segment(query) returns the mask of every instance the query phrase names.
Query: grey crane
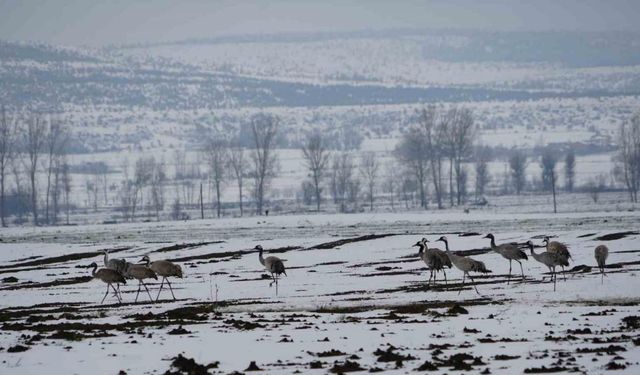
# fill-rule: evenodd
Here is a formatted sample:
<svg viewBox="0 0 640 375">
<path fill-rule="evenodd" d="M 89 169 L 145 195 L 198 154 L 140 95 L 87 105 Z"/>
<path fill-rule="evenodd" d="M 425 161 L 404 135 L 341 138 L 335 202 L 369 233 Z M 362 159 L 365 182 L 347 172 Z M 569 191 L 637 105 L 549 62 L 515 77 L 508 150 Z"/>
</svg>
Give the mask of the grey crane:
<svg viewBox="0 0 640 375">
<path fill-rule="evenodd" d="M 557 255 L 560 262 L 560 267 L 561 265 L 564 280 L 566 281 L 565 267 L 569 265 L 569 259 L 572 259 L 571 255 L 566 244 L 556 241 L 550 241 L 548 236 L 543 237 L 543 242 L 545 243 L 547 252 Z"/>
<path fill-rule="evenodd" d="M 138 288 L 135 300 L 136 303 L 142 286 L 145 288 L 151 301 L 153 302 L 150 292 L 143 280 L 146 279 L 153 279 L 157 280 L 157 276 L 155 272 L 147 266 L 140 264 L 134 264 L 128 263 L 126 270 L 124 274 L 125 278 L 130 278 L 138 280 Z"/>
<path fill-rule="evenodd" d="M 119 259 L 115 258 L 109 259 L 108 250 L 104 249 L 102 251 L 104 255 L 103 262 L 104 260 L 104 266 L 109 269 L 115 270 L 123 275 L 126 273 L 127 266 L 131 264 L 123 259 Z M 119 284 L 117 286 L 118 293 L 120 293 Z"/>
<path fill-rule="evenodd" d="M 122 274 L 115 270 L 107 268 L 103 268 L 99 270 L 97 270 L 98 265 L 94 262 L 88 267 L 93 268 L 92 273 L 93 277 L 102 281 L 107 284 L 107 289 L 105 294 L 101 302 L 102 305 L 109 292 L 109 287 L 112 288 L 119 302 L 119 303 L 123 303 L 116 289 L 113 285 L 114 283 L 119 284 L 126 284 L 126 280 Z"/>
<path fill-rule="evenodd" d="M 275 283 L 277 289 L 278 281 L 278 277 L 282 274 L 287 276 L 285 268 L 283 261 L 279 258 L 274 256 L 268 256 L 267 258 L 263 258 L 263 253 L 264 249 L 261 245 L 257 245 L 254 249 L 259 251 L 259 261 L 265 268 L 270 273 L 273 280 L 269 285 L 271 286 Z"/>
<path fill-rule="evenodd" d="M 451 261 L 445 252 L 436 248 L 429 248 L 427 244 L 429 241 L 425 237 L 412 246 L 419 246 L 418 256 L 423 260 L 430 270 L 430 275 L 427 286 L 429 285 L 433 277 L 434 286 L 436 280 L 437 272 L 442 271 L 444 275 L 445 283 L 446 285 L 447 281 L 446 273 L 444 267 L 446 266 L 450 268 L 452 267 Z"/>
<path fill-rule="evenodd" d="M 522 265 L 521 260 L 528 260 L 526 253 L 518 248 L 517 245 L 507 243 L 496 246 L 494 234 L 489 233 L 483 238 L 487 238 L 491 240 L 490 246 L 493 251 L 499 254 L 503 257 L 509 261 L 510 269 L 509 267 L 508 283 L 509 285 L 512 268 L 512 260 L 518 262 L 521 268 L 522 279 L 524 280 L 523 266 Z"/>
<path fill-rule="evenodd" d="M 469 272 L 474 271 L 472 272 L 488 273 L 492 271 L 488 270 L 483 262 L 475 260 L 471 258 L 457 255 L 450 251 L 447 238 L 444 235 L 437 240 L 445 243 L 446 253 L 452 264 L 457 268 L 463 272 L 462 286 L 464 285 L 465 275 L 469 277 L 476 292 L 480 294 Z M 462 291 L 460 289 L 458 295 Z"/>
<path fill-rule="evenodd" d="M 546 251 L 541 253 L 535 253 L 534 248 L 534 244 L 530 240 L 525 244 L 529 247 L 532 257 L 537 261 L 548 267 L 551 274 L 551 278 L 554 284 L 554 291 L 556 291 L 556 279 L 557 277 L 555 269 L 561 264 L 561 259 L 557 254 Z"/>
<path fill-rule="evenodd" d="M 182 278 L 183 276 L 182 270 L 180 266 L 166 260 L 159 260 L 151 262 L 149 256 L 145 255 L 141 260 L 141 262 L 145 262 L 145 265 L 157 274 L 157 275 L 162 277 L 162 281 L 160 287 L 156 300 L 158 301 L 161 292 L 165 281 L 166 281 L 170 289 L 173 299 L 176 300 L 175 296 L 170 283 L 168 277 L 175 277 Z"/>
<path fill-rule="evenodd" d="M 607 246 L 605 245 L 599 245 L 595 248 L 594 253 L 594 255 L 598 265 L 598 267 L 601 273 L 601 283 L 603 283 L 605 274 L 604 270 L 609 251 Z"/>
</svg>

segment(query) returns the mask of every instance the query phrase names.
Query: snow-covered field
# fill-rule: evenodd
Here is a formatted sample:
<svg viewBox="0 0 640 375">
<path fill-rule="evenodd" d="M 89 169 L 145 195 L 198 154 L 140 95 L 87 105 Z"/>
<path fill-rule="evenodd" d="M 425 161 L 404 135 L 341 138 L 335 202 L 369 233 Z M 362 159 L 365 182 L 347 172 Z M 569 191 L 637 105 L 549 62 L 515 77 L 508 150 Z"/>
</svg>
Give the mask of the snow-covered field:
<svg viewBox="0 0 640 375">
<path fill-rule="evenodd" d="M 623 373 L 638 373 L 640 358 L 640 292 L 636 287 L 640 262 L 638 244 L 640 218 L 637 212 L 570 213 L 551 216 L 540 213 L 505 214 L 472 211 L 468 216 L 453 212 L 427 213 L 284 216 L 180 222 L 45 228 L 10 228 L 3 231 L 0 246 L 0 321 L 0 372 L 5 373 L 106 373 L 164 373 L 173 365 L 194 366 L 187 361 L 172 361 L 179 353 L 209 367 L 210 373 L 244 372 L 253 360 L 259 368 L 272 373 L 337 373 L 357 369 L 394 371 L 401 374 L 430 369 L 439 373 L 463 369 L 476 373 L 520 373 L 545 369 L 598 373 L 619 367 Z M 100 306 L 105 284 L 91 278 L 87 265 L 94 261 L 102 263 L 101 249 L 111 249 L 112 255 L 136 262 L 146 253 L 153 259 L 171 259 L 182 266 L 185 278 L 172 280 L 177 302 L 164 290 L 159 302 L 151 304 L 145 292 L 140 303 L 133 303 L 137 289 L 134 281 L 122 287 L 125 303 L 119 306 L 112 295 Z M 556 293 L 543 266 L 531 259 L 524 262 L 525 281 L 516 276 L 507 284 L 508 261 L 488 250 L 489 241 L 481 237 L 491 230 L 500 243 L 532 240 L 539 245 L 543 234 L 553 235 L 570 246 L 573 260 L 565 283 L 560 276 Z M 492 273 L 474 277 L 480 296 L 469 284 L 461 285 L 461 273 L 455 269 L 447 270 L 448 284 L 439 278 L 436 286 L 426 287 L 428 272 L 411 245 L 424 236 L 433 241 L 445 233 L 453 250 L 460 250 L 485 263 Z M 287 274 L 276 288 L 270 287 L 253 247 L 261 243 L 267 252 L 285 259 Z M 602 242 L 611 249 L 604 284 L 594 266 L 593 249 Z M 149 285 L 154 298 L 159 283 Z"/>
</svg>

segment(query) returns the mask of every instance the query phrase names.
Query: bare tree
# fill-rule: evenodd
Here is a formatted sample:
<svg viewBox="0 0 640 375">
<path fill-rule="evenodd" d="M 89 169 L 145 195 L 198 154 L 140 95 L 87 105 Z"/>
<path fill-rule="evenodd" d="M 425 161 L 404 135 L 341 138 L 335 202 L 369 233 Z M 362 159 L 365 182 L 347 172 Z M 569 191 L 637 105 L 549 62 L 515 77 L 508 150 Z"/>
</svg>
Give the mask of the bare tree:
<svg viewBox="0 0 640 375">
<path fill-rule="evenodd" d="M 606 177 L 601 174 L 597 176 L 590 179 L 589 180 L 586 185 L 586 189 L 592 199 L 594 203 L 597 203 L 599 198 L 599 194 L 605 189 L 606 185 Z"/>
<path fill-rule="evenodd" d="M 16 137 L 16 128 L 15 123 L 12 118 L 7 117 L 4 105 L 1 110 L 0 116 L 0 218 L 2 227 L 6 227 L 6 208 L 5 210 L 7 180 L 8 174 L 8 168 L 12 163 L 16 149 L 15 147 Z"/>
<path fill-rule="evenodd" d="M 413 126 L 409 128 L 400 141 L 395 150 L 395 154 L 399 161 L 407 166 L 412 172 L 418 185 L 421 207 L 427 208 L 427 197 L 426 184 L 429 162 L 427 158 L 427 146 L 425 134 L 422 128 Z"/>
<path fill-rule="evenodd" d="M 622 181 L 626 187 L 632 202 L 638 203 L 638 190 L 640 190 L 640 111 L 632 116 L 631 120 L 621 123 L 618 134 L 618 152 L 615 158 L 616 164 L 615 175 L 617 179 Z"/>
<path fill-rule="evenodd" d="M 279 120 L 276 116 L 265 114 L 257 114 L 251 120 L 251 125 L 254 147 L 252 151 L 251 158 L 253 165 L 252 177 L 254 181 L 253 191 L 256 202 L 256 211 L 258 215 L 263 214 L 264 199 L 269 186 L 270 180 L 275 176 L 277 169 L 277 156 L 275 152 L 276 138 Z"/>
<path fill-rule="evenodd" d="M 66 141 L 65 130 L 58 120 L 50 119 L 48 128 L 46 134 L 45 146 L 47 159 L 46 171 L 47 181 L 46 179 L 45 202 L 45 221 L 50 224 L 50 214 L 49 209 L 50 205 L 51 187 L 52 183 L 51 179 L 54 172 L 55 159 L 63 152 Z"/>
<path fill-rule="evenodd" d="M 515 190 L 518 195 L 522 192 L 526 183 L 526 177 L 527 157 L 524 152 L 519 150 L 515 150 L 511 155 L 509 159 L 509 165 L 512 183 Z"/>
<path fill-rule="evenodd" d="M 426 142 L 425 147 L 425 151 L 429 160 L 429 169 L 431 172 L 435 195 L 438 209 L 443 209 L 442 199 L 444 192 L 442 184 L 442 163 L 445 153 L 442 140 L 444 139 L 447 121 L 440 116 L 434 105 L 429 106 L 420 113 L 419 119 Z"/>
<path fill-rule="evenodd" d="M 554 213 L 557 213 L 556 198 L 556 185 L 557 175 L 555 169 L 557 163 L 558 157 L 550 147 L 547 147 L 543 152 L 541 159 L 542 177 L 543 188 L 548 191 L 550 189 L 553 195 Z"/>
<path fill-rule="evenodd" d="M 491 153 L 489 148 L 483 147 L 478 147 L 476 152 L 475 165 L 475 173 L 476 177 L 475 184 L 475 195 L 477 200 L 485 194 L 485 190 L 490 180 L 490 176 L 488 168 L 488 163 L 491 157 Z"/>
<path fill-rule="evenodd" d="M 302 148 L 303 156 L 313 184 L 315 194 L 316 206 L 317 211 L 320 211 L 322 189 L 321 185 L 324 178 L 330 155 L 328 150 L 322 137 L 319 133 L 314 133 L 308 137 Z"/>
<path fill-rule="evenodd" d="M 373 205 L 374 199 L 375 189 L 377 182 L 378 175 L 379 165 L 376 155 L 372 152 L 368 152 L 361 155 L 360 166 L 360 173 L 366 185 L 370 206 L 370 211 L 374 210 L 373 209 Z"/>
<path fill-rule="evenodd" d="M 164 188 L 166 177 L 165 165 L 164 161 L 155 162 L 155 159 L 153 164 L 152 162 L 152 172 L 151 177 L 149 181 L 151 193 L 151 200 L 156 216 L 156 220 L 160 221 L 160 213 L 164 208 L 165 201 L 164 194 Z"/>
<path fill-rule="evenodd" d="M 26 131 L 24 134 L 24 145 L 27 155 L 26 166 L 29 177 L 31 192 L 30 190 L 31 200 L 31 208 L 34 221 L 34 225 L 38 225 L 38 201 L 37 181 L 38 161 L 46 140 L 46 125 L 39 114 L 35 114 L 28 119 Z"/>
<path fill-rule="evenodd" d="M 66 224 L 69 225 L 70 207 L 70 202 L 69 198 L 72 190 L 71 183 L 71 178 L 70 174 L 69 165 L 64 156 L 61 162 L 61 176 L 62 190 L 64 194 L 65 209 L 66 215 Z"/>
<path fill-rule="evenodd" d="M 572 192 L 574 187 L 575 171 L 575 163 L 576 165 L 575 153 L 573 149 L 570 149 L 565 157 L 564 172 L 565 170 L 565 187 L 568 192 Z"/>
<path fill-rule="evenodd" d="M 226 178 L 226 168 L 228 161 L 228 151 L 227 149 L 228 145 L 226 141 L 217 136 L 208 139 L 205 146 L 205 155 L 209 166 L 210 178 L 214 185 L 216 197 L 216 206 L 217 218 L 221 217 L 221 190 Z"/>
<path fill-rule="evenodd" d="M 449 122 L 450 126 L 448 128 L 450 134 L 448 138 L 448 142 L 450 150 L 450 158 L 454 165 L 456 188 L 456 203 L 460 206 L 462 198 L 466 193 L 466 173 L 462 167 L 462 161 L 471 154 L 475 135 L 475 129 L 473 115 L 469 109 L 465 108 L 458 108 L 454 107 L 448 111 Z"/>
<path fill-rule="evenodd" d="M 349 202 L 357 201 L 357 195 L 355 189 L 360 184 L 356 181 L 355 174 L 355 165 L 352 154 L 348 152 L 342 152 L 333 156 L 331 175 L 331 186 L 332 194 L 334 198 L 334 202 L 340 206 L 340 212 L 346 212 L 347 204 Z"/>
<path fill-rule="evenodd" d="M 386 163 L 385 173 L 386 177 L 384 183 L 385 193 L 388 193 L 390 198 L 390 202 L 392 210 L 395 210 L 395 194 L 397 193 L 398 181 L 399 176 L 398 171 L 399 166 L 392 160 Z"/>
<path fill-rule="evenodd" d="M 243 216 L 243 181 L 246 170 L 246 160 L 244 150 L 244 148 L 237 146 L 239 147 L 232 147 L 229 152 L 229 164 L 236 180 L 238 191 L 240 214 L 240 216 Z"/>
</svg>

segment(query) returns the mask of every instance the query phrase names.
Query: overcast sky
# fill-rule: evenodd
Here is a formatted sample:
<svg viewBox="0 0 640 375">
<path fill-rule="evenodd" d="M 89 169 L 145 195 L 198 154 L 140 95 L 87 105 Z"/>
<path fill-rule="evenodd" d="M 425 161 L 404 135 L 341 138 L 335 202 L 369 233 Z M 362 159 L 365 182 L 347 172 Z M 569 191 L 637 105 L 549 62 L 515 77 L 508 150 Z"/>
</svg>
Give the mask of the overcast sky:
<svg viewBox="0 0 640 375">
<path fill-rule="evenodd" d="M 311 0 L 272 1 L 138 0 L 0 0 L 0 39 L 41 41 L 59 44 L 101 46 L 101 45 L 167 41 L 235 34 L 246 34 L 398 28 L 462 28 L 512 30 L 629 30 L 640 31 L 640 1 L 636 0 L 483 0 L 384 1 L 376 0 L 363 1 Z"/>
</svg>

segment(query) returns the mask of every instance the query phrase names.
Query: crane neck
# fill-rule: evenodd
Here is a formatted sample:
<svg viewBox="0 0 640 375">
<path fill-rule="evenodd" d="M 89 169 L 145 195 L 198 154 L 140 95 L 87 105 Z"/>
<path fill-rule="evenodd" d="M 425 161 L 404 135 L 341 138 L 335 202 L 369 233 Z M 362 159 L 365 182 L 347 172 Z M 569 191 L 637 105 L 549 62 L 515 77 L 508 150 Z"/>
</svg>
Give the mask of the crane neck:
<svg viewBox="0 0 640 375">
<path fill-rule="evenodd" d="M 265 261 L 263 257 L 263 249 L 260 249 L 259 252 L 259 260 L 262 265 L 265 265 Z"/>
<path fill-rule="evenodd" d="M 450 250 L 449 251 L 448 241 L 446 240 L 441 241 L 444 242 L 445 246 L 445 249 L 448 253 Z"/>
<path fill-rule="evenodd" d="M 106 250 L 104 253 L 104 258 L 103 256 L 104 262 L 105 267 L 109 266 L 108 265 L 108 253 Z"/>
<path fill-rule="evenodd" d="M 491 242 L 491 248 L 495 250 L 497 246 L 496 245 L 495 240 L 494 238 L 490 238 Z"/>
<path fill-rule="evenodd" d="M 95 264 L 93 265 L 92 276 L 94 277 L 96 276 L 97 264 Z M 105 256 L 106 258 L 106 255 Z"/>
</svg>

